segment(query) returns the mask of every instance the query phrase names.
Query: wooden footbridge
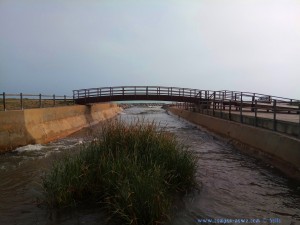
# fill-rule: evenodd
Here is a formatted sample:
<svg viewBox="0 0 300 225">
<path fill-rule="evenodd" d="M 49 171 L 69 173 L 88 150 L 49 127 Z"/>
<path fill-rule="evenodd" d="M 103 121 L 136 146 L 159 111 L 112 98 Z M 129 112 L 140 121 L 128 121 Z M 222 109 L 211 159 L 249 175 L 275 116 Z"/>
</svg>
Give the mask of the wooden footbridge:
<svg viewBox="0 0 300 225">
<path fill-rule="evenodd" d="M 195 104 L 204 108 L 213 108 L 211 109 L 221 108 L 225 109 L 229 107 L 235 107 L 236 109 L 249 108 L 252 112 L 256 109 L 271 111 L 291 113 L 299 113 L 298 106 L 300 102 L 299 100 L 255 93 L 247 92 L 241 92 L 224 90 L 218 91 L 173 87 L 153 86 L 119 86 L 115 87 L 107 87 L 73 90 L 73 98 L 76 104 L 87 104 L 100 102 L 121 101 L 135 101 L 140 100 L 180 102 Z"/>
<path fill-rule="evenodd" d="M 209 92 L 195 89 L 172 87 L 150 86 L 122 86 L 120 87 L 107 87 L 77 90 L 73 90 L 74 101 L 78 104 L 83 104 L 99 102 L 120 101 L 135 101 L 139 100 L 164 101 L 183 102 L 196 103 L 200 103 L 207 100 L 209 97 Z"/>
</svg>

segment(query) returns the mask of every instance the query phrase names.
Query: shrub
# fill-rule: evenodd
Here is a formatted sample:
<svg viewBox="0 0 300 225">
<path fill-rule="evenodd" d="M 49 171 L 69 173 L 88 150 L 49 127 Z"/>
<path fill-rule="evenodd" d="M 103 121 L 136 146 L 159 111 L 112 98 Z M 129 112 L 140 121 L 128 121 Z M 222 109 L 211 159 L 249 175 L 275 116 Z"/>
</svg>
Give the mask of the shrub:
<svg viewBox="0 0 300 225">
<path fill-rule="evenodd" d="M 113 121 L 103 126 L 98 135 L 97 140 L 87 145 L 83 146 L 79 154 L 65 157 L 54 164 L 53 168 L 43 177 L 43 186 L 45 190 L 46 200 L 50 206 L 55 207 L 74 205 L 87 200 L 99 203 L 110 212 L 113 217 L 126 224 L 158 224 L 168 219 L 171 205 L 174 194 L 188 190 L 196 185 L 195 179 L 196 157 L 183 146 L 177 142 L 175 136 L 160 128 L 155 123 L 135 122 L 129 125 L 121 121 Z"/>
</svg>

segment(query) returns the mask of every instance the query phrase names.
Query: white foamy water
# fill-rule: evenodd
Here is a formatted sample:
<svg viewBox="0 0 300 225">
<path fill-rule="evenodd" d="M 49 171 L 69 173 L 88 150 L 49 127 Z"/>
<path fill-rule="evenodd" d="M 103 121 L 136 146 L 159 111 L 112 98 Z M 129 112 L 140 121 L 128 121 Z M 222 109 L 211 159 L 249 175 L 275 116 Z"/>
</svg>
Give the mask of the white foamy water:
<svg viewBox="0 0 300 225">
<path fill-rule="evenodd" d="M 44 148 L 46 147 L 40 144 L 39 144 L 31 145 L 31 144 L 29 145 L 23 146 L 15 149 L 14 152 L 19 152 L 19 153 L 27 151 L 39 151 L 43 149 Z"/>
</svg>

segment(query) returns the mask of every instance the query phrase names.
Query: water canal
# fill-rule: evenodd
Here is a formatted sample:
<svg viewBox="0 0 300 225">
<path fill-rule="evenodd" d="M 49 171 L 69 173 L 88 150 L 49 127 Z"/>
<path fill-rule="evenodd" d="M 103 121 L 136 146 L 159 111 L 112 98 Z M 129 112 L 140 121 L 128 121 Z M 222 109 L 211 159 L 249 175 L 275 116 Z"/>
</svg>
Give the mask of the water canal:
<svg viewBox="0 0 300 225">
<path fill-rule="evenodd" d="M 300 224 L 300 184 L 289 179 L 272 167 L 240 152 L 229 143 L 196 126 L 169 114 L 164 110 L 158 107 L 150 108 L 145 107 L 141 108 L 136 107 L 125 110 L 120 117 L 128 121 L 137 118 L 158 122 L 167 129 L 177 135 L 180 140 L 190 147 L 199 158 L 197 178 L 201 184 L 200 190 L 189 194 L 177 203 L 177 210 L 171 224 L 175 225 L 194 224 L 209 224 L 201 221 L 201 219 L 241 219 L 245 218 L 254 219 L 260 219 L 262 224 L 271 224 L 270 219 L 277 223 L 280 218 L 280 224 L 295 225 Z M 91 139 L 90 134 L 97 126 L 92 129 L 85 129 L 67 138 L 44 145 L 31 145 L 19 148 L 10 153 L 0 155 L 0 224 L 44 225 L 107 224 L 106 215 L 98 208 L 94 206 L 84 206 L 79 209 L 49 210 L 36 200 L 42 197 L 41 176 L 51 165 L 52 161 L 69 152 L 77 151 L 82 143 Z"/>
</svg>

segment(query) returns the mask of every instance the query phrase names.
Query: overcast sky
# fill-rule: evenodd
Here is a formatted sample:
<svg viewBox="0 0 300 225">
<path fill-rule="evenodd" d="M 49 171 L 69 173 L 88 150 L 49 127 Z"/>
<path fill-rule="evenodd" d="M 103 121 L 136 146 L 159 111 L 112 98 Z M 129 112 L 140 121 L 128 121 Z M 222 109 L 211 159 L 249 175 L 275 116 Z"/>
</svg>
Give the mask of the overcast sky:
<svg viewBox="0 0 300 225">
<path fill-rule="evenodd" d="M 0 0 L 0 92 L 16 93 L 71 94 L 73 89 L 125 85 L 154 85 L 183 87 L 214 90 L 225 90 L 248 91 L 300 99 L 300 0 L 148 0 Z"/>
</svg>

